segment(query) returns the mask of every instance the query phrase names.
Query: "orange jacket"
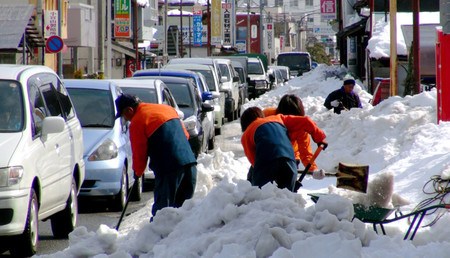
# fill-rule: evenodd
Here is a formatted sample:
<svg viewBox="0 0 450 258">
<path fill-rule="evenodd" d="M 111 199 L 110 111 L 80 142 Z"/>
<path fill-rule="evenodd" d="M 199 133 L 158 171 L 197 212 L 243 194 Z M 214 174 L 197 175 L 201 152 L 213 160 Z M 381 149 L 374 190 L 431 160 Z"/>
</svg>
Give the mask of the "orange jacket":
<svg viewBox="0 0 450 258">
<path fill-rule="evenodd" d="M 303 137 L 299 137 L 296 141 L 291 141 L 294 151 L 296 161 L 297 160 L 301 160 L 302 164 L 306 167 L 309 163 L 313 156 L 313 155 L 310 138 L 308 134 L 309 133 L 304 132 Z M 263 112 L 266 117 L 269 116 L 276 115 L 276 108 L 272 107 L 264 108 Z M 315 162 L 311 163 L 310 171 L 314 171 L 318 169 L 318 168 Z"/>
<path fill-rule="evenodd" d="M 162 104 L 140 103 L 135 112 L 130 125 L 130 138 L 132 151 L 133 165 L 133 169 L 138 177 L 144 173 L 148 159 L 148 139 L 161 125 L 170 120 L 175 119 L 179 119 L 179 116 L 175 109 L 170 106 Z M 188 139 L 189 135 L 183 124 L 182 123 L 184 133 Z"/>
<path fill-rule="evenodd" d="M 291 142 L 298 141 L 304 138 L 304 134 L 310 134 L 315 142 L 323 142 L 326 137 L 325 133 L 319 128 L 316 125 L 309 117 L 287 115 L 280 115 L 280 114 L 262 118 L 258 118 L 253 122 L 251 123 L 243 134 L 241 140 L 244 150 L 244 152 L 252 166 L 255 164 L 256 156 L 255 151 L 256 145 L 254 139 L 254 135 L 259 126 L 266 123 L 274 122 L 279 123 L 283 125 L 287 128 L 289 138 Z"/>
</svg>

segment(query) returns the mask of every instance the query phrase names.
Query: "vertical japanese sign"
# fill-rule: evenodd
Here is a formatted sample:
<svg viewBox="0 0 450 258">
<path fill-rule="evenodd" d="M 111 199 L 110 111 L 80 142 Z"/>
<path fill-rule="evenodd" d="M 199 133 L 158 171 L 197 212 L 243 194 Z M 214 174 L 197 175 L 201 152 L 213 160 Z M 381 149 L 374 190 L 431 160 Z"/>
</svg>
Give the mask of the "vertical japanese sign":
<svg viewBox="0 0 450 258">
<path fill-rule="evenodd" d="M 270 51 L 271 50 L 273 49 L 273 23 L 267 23 L 266 26 L 267 40 L 266 45 L 266 49 Z"/>
<path fill-rule="evenodd" d="M 58 15 L 58 11 L 52 10 L 45 10 L 44 18 L 45 30 L 45 38 L 51 37 L 52 36 L 56 36 L 60 34 L 58 34 L 59 28 Z"/>
<path fill-rule="evenodd" d="M 202 46 L 202 32 L 203 28 L 202 19 L 202 11 L 201 7 L 193 7 L 193 42 L 194 46 Z"/>
<path fill-rule="evenodd" d="M 222 18 L 221 13 L 221 0 L 212 0 L 212 5 L 211 10 L 212 8 L 211 15 L 211 43 L 214 44 L 221 44 L 222 37 L 222 33 L 221 18 Z"/>
<path fill-rule="evenodd" d="M 231 45 L 231 3 L 222 3 L 223 23 L 223 45 Z"/>
<path fill-rule="evenodd" d="M 336 17 L 336 5 L 335 0 L 320 0 L 320 5 L 322 20 L 328 20 L 335 19 Z"/>
<path fill-rule="evenodd" d="M 130 0 L 115 0 L 114 15 L 114 23 L 115 21 L 114 30 L 114 37 L 119 38 L 130 38 L 131 36 L 131 24 L 130 20 L 131 12 L 131 7 Z"/>
</svg>

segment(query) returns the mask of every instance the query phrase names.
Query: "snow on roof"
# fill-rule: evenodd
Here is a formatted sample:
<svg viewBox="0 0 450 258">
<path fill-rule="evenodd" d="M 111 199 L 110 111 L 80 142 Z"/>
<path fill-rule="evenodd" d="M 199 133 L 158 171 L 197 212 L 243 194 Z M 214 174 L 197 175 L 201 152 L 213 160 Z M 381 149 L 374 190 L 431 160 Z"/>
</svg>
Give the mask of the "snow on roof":
<svg viewBox="0 0 450 258">
<path fill-rule="evenodd" d="M 385 22 L 384 14 L 374 14 L 375 18 L 375 24 L 373 29 L 372 36 L 369 41 L 367 47 L 370 52 L 370 57 L 376 59 L 390 56 L 390 27 L 389 16 Z M 412 25 L 413 19 L 412 13 L 397 13 L 396 28 L 397 26 L 397 54 L 406 56 L 408 52 L 405 42 L 401 27 L 403 25 Z M 440 16 L 439 12 L 421 12 L 419 16 L 419 24 L 440 24 Z"/>
</svg>

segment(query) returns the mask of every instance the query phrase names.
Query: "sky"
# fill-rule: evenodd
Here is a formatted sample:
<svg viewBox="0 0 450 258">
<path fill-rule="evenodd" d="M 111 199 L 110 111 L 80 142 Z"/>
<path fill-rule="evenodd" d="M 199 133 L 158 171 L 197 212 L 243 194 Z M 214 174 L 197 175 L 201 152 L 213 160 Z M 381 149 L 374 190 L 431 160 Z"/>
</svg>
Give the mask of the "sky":
<svg viewBox="0 0 450 258">
<path fill-rule="evenodd" d="M 327 177 L 320 181 L 308 176 L 303 180 L 303 187 L 296 193 L 280 189 L 273 184 L 268 184 L 261 188 L 253 187 L 245 180 L 249 165 L 240 145 L 241 130 L 238 119 L 225 125 L 223 140 L 225 144 L 208 154 L 200 154 L 198 161 L 198 175 L 195 196 L 179 208 L 166 208 L 158 212 L 153 222 L 149 223 L 152 200 L 146 200 L 146 207 L 125 217 L 118 232 L 113 225 L 100 225 L 96 231 L 88 231 L 84 226 L 77 227 L 69 236 L 69 245 L 65 250 L 39 257 L 110 257 L 114 258 L 131 257 L 275 257 L 279 258 L 298 257 L 449 257 L 450 243 L 450 217 L 446 209 L 438 209 L 435 213 L 426 215 L 421 225 L 426 225 L 439 218 L 432 226 L 419 228 L 413 240 L 403 240 L 410 220 L 404 219 L 385 224 L 386 235 L 376 234 L 370 223 L 364 223 L 357 218 L 353 219 L 355 203 L 373 207 L 378 206 L 393 211 L 398 208 L 405 214 L 409 214 L 422 202 L 434 197 L 431 177 L 450 179 L 450 122 L 436 122 L 436 90 L 405 97 L 392 97 L 373 107 L 370 103 L 372 96 L 363 89 L 362 83 L 358 80 L 355 89 L 362 101 L 363 108 L 346 111 L 338 115 L 322 106 L 327 94 L 341 86 L 345 69 L 335 66 L 320 65 L 314 70 L 291 80 L 287 84 L 246 103 L 243 109 L 253 106 L 264 108 L 276 105 L 283 94 L 295 94 L 302 99 L 306 112 L 327 135 L 328 148 L 320 153 L 316 161 L 318 166 L 328 172 L 335 172 L 339 162 L 349 163 L 369 166 L 369 186 L 366 194 L 336 187 L 336 177 Z M 317 203 L 312 202 L 310 193 L 323 193 Z"/>
</svg>

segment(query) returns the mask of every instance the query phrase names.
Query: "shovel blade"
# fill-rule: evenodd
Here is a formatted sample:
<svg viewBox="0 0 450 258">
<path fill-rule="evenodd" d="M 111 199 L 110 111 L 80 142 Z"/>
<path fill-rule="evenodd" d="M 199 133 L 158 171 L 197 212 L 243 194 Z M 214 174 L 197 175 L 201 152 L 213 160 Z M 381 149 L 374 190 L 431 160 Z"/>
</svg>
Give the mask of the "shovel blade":
<svg viewBox="0 0 450 258">
<path fill-rule="evenodd" d="M 338 168 L 339 172 L 336 174 L 337 180 L 336 187 L 364 193 L 366 193 L 368 184 L 369 166 L 367 165 L 363 165 L 343 163 L 340 162 Z"/>
</svg>

